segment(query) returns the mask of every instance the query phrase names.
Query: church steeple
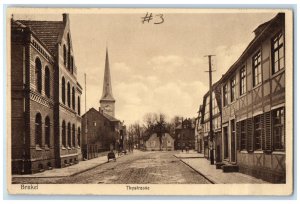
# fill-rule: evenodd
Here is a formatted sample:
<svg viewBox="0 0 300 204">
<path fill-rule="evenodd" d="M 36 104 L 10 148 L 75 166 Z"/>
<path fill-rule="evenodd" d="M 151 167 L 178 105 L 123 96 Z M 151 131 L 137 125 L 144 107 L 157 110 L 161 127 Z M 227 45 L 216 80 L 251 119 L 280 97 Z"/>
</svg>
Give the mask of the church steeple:
<svg viewBox="0 0 300 204">
<path fill-rule="evenodd" d="M 108 52 L 108 48 L 106 48 L 106 52 L 105 67 L 103 85 L 103 89 L 102 96 L 100 100 L 100 106 L 101 108 L 105 113 L 110 115 L 114 117 L 114 106 L 115 100 L 112 93 L 112 88 L 110 70 Z"/>
<path fill-rule="evenodd" d="M 108 54 L 108 50 L 106 47 L 106 51 L 105 68 L 103 84 L 103 89 L 102 96 L 100 100 L 100 103 L 103 100 L 114 101 L 116 101 L 115 100 L 112 93 L 112 88 L 110 72 L 109 59 Z"/>
</svg>

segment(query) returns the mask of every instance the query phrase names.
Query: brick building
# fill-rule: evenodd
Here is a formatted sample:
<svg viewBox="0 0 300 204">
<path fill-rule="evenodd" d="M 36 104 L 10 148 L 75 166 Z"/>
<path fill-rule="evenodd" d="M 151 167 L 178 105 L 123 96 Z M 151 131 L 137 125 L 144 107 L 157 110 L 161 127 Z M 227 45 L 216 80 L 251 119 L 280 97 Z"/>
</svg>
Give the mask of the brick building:
<svg viewBox="0 0 300 204">
<path fill-rule="evenodd" d="M 82 117 L 82 143 L 84 151 L 83 152 L 84 158 L 92 158 L 97 157 L 98 152 L 109 151 L 112 145 L 113 149 L 117 149 L 119 144 L 120 139 L 120 131 L 122 128 L 121 124 L 119 120 L 103 112 L 102 109 L 97 110 L 91 107 Z M 87 157 L 86 146 L 88 143 L 89 147 L 89 157 Z M 87 132 L 85 135 L 85 130 Z"/>
<path fill-rule="evenodd" d="M 190 119 L 181 120 L 183 121 L 175 128 L 175 137 L 174 146 L 175 150 L 184 150 L 187 148 L 191 149 L 195 149 L 195 121 L 196 120 L 188 118 Z"/>
<path fill-rule="evenodd" d="M 102 95 L 100 100 L 100 104 L 99 111 L 93 108 L 86 112 L 82 117 L 82 127 L 83 143 L 84 149 L 83 147 L 84 158 L 90 159 L 91 158 L 97 157 L 97 154 L 102 151 L 115 150 L 123 149 L 126 133 L 126 127 L 119 120 L 115 118 L 115 100 L 113 96 L 111 79 L 109 61 L 108 51 L 106 48 L 105 67 L 104 71 L 103 90 Z"/>
<path fill-rule="evenodd" d="M 80 141 L 81 128 L 80 105 L 80 100 L 82 89 L 80 85 L 77 81 L 77 70 L 72 45 L 69 20 L 68 14 L 63 14 L 63 21 L 43 21 L 11 20 L 11 102 L 12 152 L 12 173 L 33 173 L 56 167 L 62 167 L 77 163 L 81 156 Z"/>
<path fill-rule="evenodd" d="M 271 20 L 259 26 L 254 30 L 255 36 L 246 49 L 239 58 L 229 69 L 224 75 L 221 80 L 222 88 L 222 116 L 223 162 L 237 163 L 240 171 L 263 179 L 269 181 L 278 183 L 285 182 L 285 109 L 285 14 L 280 13 Z"/>
</svg>

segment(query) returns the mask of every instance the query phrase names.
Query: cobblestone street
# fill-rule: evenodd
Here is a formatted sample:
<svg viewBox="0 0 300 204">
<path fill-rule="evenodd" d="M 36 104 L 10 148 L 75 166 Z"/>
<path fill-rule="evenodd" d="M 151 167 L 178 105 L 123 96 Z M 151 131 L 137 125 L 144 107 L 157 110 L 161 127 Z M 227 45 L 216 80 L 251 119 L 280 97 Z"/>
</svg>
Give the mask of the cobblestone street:
<svg viewBox="0 0 300 204">
<path fill-rule="evenodd" d="M 138 151 L 120 158 L 116 162 L 112 161 L 99 166 L 90 170 L 74 176 L 63 178 L 14 178 L 12 183 L 54 183 L 58 184 L 71 183 L 84 184 L 88 183 L 97 184 L 133 184 L 131 183 L 140 184 L 207 184 L 211 183 L 189 167 L 173 156 L 174 152 L 140 152 Z"/>
</svg>

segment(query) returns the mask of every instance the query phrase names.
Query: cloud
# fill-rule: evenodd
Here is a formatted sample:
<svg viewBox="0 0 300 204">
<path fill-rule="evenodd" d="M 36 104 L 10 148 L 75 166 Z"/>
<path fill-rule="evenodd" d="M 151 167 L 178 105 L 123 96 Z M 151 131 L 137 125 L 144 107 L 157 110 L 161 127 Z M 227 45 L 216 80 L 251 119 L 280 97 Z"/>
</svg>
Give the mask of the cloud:
<svg viewBox="0 0 300 204">
<path fill-rule="evenodd" d="M 249 43 L 239 43 L 241 44 L 236 44 L 228 46 L 224 46 L 224 45 L 216 47 L 216 56 L 213 60 L 213 66 L 215 70 L 216 68 L 216 75 L 218 79 L 221 78 L 222 75 L 225 74 L 228 69 L 236 62 L 243 52 L 248 44 Z"/>
</svg>

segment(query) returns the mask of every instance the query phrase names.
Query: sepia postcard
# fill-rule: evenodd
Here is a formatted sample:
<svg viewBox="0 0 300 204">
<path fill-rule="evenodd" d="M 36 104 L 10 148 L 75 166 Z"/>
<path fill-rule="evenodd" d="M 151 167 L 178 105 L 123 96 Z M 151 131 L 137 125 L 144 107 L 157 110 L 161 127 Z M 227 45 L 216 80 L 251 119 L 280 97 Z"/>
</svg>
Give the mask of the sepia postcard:
<svg viewBox="0 0 300 204">
<path fill-rule="evenodd" d="M 293 11 L 288 9 L 228 9 L 106 8 L 6 8 L 7 99 L 7 145 L 7 186 L 9 194 L 52 195 L 292 195 L 293 188 Z"/>
</svg>

